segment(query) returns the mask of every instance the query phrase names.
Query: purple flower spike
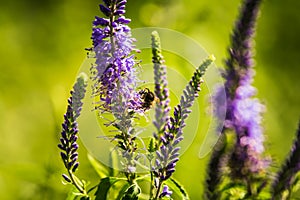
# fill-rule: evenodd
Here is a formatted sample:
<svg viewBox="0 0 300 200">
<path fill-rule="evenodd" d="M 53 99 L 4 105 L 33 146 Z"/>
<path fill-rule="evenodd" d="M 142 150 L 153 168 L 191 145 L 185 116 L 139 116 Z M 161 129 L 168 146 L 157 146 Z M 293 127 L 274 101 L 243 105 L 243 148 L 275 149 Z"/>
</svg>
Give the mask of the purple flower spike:
<svg viewBox="0 0 300 200">
<path fill-rule="evenodd" d="M 179 160 L 179 152 L 180 147 L 177 146 L 183 138 L 183 129 L 185 126 L 185 120 L 187 116 L 191 111 L 188 109 L 192 106 L 197 95 L 200 90 L 200 84 L 203 83 L 202 77 L 204 74 L 207 68 L 213 61 L 214 57 L 212 56 L 205 60 L 196 71 L 194 75 L 184 91 L 181 97 L 180 104 L 174 108 L 174 116 L 170 118 L 167 124 L 167 128 L 158 139 L 160 139 L 159 144 L 161 145 L 156 152 L 157 156 L 156 161 L 156 165 L 154 171 L 155 176 L 159 178 L 160 183 L 170 178 L 175 171 L 176 164 Z"/>
<path fill-rule="evenodd" d="M 164 143 L 166 143 L 165 139 L 162 134 L 165 132 L 169 119 L 169 113 L 170 109 L 169 104 L 170 100 L 169 99 L 169 91 L 167 87 L 168 84 L 167 79 L 166 70 L 167 72 L 166 67 L 164 64 L 164 60 L 161 49 L 160 43 L 160 39 L 158 34 L 155 30 L 151 35 L 152 43 L 152 53 L 153 55 L 152 60 L 154 67 L 154 76 L 155 88 L 154 92 L 159 101 L 158 101 L 156 106 L 155 109 L 155 119 L 153 122 L 158 132 L 154 134 L 155 139 Z M 161 140 L 158 139 L 161 138 Z"/>
<path fill-rule="evenodd" d="M 255 181 L 251 181 L 263 175 L 270 161 L 262 156 L 264 149 L 264 141 L 263 130 L 261 126 L 262 118 L 261 116 L 265 109 L 258 99 L 254 98 L 256 90 L 252 85 L 254 73 L 253 67 L 252 48 L 252 40 L 255 30 L 255 25 L 261 0 L 244 0 L 239 17 L 235 25 L 231 39 L 231 45 L 228 51 L 230 56 L 226 61 L 226 69 L 222 76 L 225 78 L 225 91 L 226 97 L 224 100 L 222 88 L 218 89 L 214 97 L 215 109 L 215 115 L 220 122 L 224 112 L 226 113 L 224 125 L 222 129 L 222 137 L 216 146 L 211 158 L 210 164 L 208 168 L 207 189 L 205 193 L 207 199 L 218 199 L 217 188 L 221 183 L 222 169 L 226 155 L 226 136 L 225 134 L 227 130 L 235 132 L 236 136 L 236 141 L 229 159 L 228 164 L 230 168 L 231 178 L 241 180 L 246 183 L 248 188 L 252 188 Z M 265 183 L 259 183 L 264 187 Z"/>
<path fill-rule="evenodd" d="M 131 37 L 131 30 L 127 25 L 131 20 L 124 17 L 126 1 L 122 0 L 105 0 L 104 5 L 100 5 L 100 9 L 107 18 L 102 18 L 96 17 L 94 23 L 92 35 L 93 45 L 93 49 L 96 61 L 92 67 L 92 80 L 94 81 L 93 88 L 93 95 L 99 100 L 96 104 L 96 109 L 102 114 L 103 112 L 110 113 L 115 117 L 111 125 L 118 130 L 114 140 L 117 144 L 118 149 L 123 158 L 121 162 L 126 176 L 129 182 L 133 181 L 135 177 L 136 163 L 139 157 L 137 151 L 137 145 L 135 141 L 136 137 L 136 133 L 133 127 L 133 119 L 135 114 L 143 114 L 145 110 L 144 107 L 144 100 L 142 94 L 137 90 L 137 86 L 140 81 L 137 77 L 137 63 L 133 54 L 134 46 L 135 39 Z"/>
<path fill-rule="evenodd" d="M 70 92 L 72 96 L 68 100 L 69 104 L 67 108 L 67 112 L 64 116 L 64 122 L 62 125 L 62 129 L 60 141 L 61 143 L 57 146 L 62 150 L 61 157 L 67 170 L 75 172 L 78 167 L 79 163 L 77 162 L 78 156 L 77 150 L 79 145 L 76 142 L 77 138 L 76 134 L 78 133 L 78 125 L 76 119 L 79 117 L 82 106 L 82 99 L 84 98 L 86 90 L 87 83 L 87 78 L 85 74 L 80 74 L 74 86 L 73 87 L 73 91 Z"/>
<path fill-rule="evenodd" d="M 257 17 L 260 0 L 245 0 L 242 8 L 240 17 L 236 24 L 232 37 L 232 46 L 229 51 L 230 58 L 226 61 L 227 69 L 224 75 L 226 79 L 225 88 L 228 99 L 227 100 L 227 111 L 225 127 L 235 131 L 237 135 L 237 139 L 235 149 L 230 160 L 230 164 L 232 172 L 232 176 L 241 178 L 246 177 L 253 173 L 258 174 L 263 171 L 268 166 L 268 161 L 261 158 L 264 148 L 263 143 L 264 139 L 261 124 L 262 119 L 261 115 L 265 109 L 258 99 L 252 97 L 256 94 L 256 90 L 252 85 L 254 74 L 252 56 L 252 39 L 254 32 L 255 22 Z"/>
<path fill-rule="evenodd" d="M 121 102 L 116 101 L 117 96 L 122 97 L 122 105 L 128 109 L 138 113 L 142 112 L 142 100 L 139 94 L 136 90 L 137 85 L 139 81 L 136 75 L 136 67 L 135 69 L 136 62 L 134 59 L 134 55 L 131 54 L 134 48 L 133 43 L 135 41 L 131 36 L 130 28 L 126 24 L 130 23 L 130 19 L 126 19 L 123 15 L 125 12 L 125 7 L 126 1 L 115 0 L 114 1 L 104 0 L 105 5 L 100 5 L 100 9 L 108 19 L 104 18 L 96 17 L 93 23 L 94 27 L 92 32 L 93 48 L 96 60 L 95 65 L 92 66 L 92 70 L 94 75 L 92 78 L 95 83 L 93 87 L 94 95 L 99 97 L 100 101 L 97 107 L 99 110 L 113 112 L 112 107 Z"/>
<path fill-rule="evenodd" d="M 165 67 L 160 44 L 160 39 L 157 32 L 152 32 L 152 61 L 154 65 L 154 72 L 155 94 L 159 101 L 156 106 L 155 113 L 155 119 L 153 123 L 156 129 L 153 135 L 156 143 L 154 148 L 150 145 L 149 152 L 151 153 L 155 151 L 156 155 L 152 168 L 155 179 L 156 194 L 154 199 L 165 197 L 167 197 L 172 194 L 168 190 L 168 186 L 164 186 L 163 191 L 160 192 L 163 182 L 170 178 L 175 171 L 176 164 L 179 160 L 179 153 L 180 147 L 177 146 L 183 138 L 183 133 L 182 131 L 185 126 L 185 121 L 191 111 L 189 109 L 192 105 L 200 89 L 200 85 L 203 81 L 202 78 L 207 68 L 213 61 L 214 57 L 212 56 L 204 61 L 196 71 L 194 75 L 184 91 L 180 101 L 180 104 L 174 108 L 174 117 L 169 117 L 169 113 L 170 109 L 169 104 L 170 101 L 169 96 L 169 92 L 167 87 L 166 66 Z"/>
<path fill-rule="evenodd" d="M 223 132 L 226 130 L 233 130 L 236 134 L 236 143 L 229 162 L 232 177 L 244 180 L 251 175 L 255 176 L 261 174 L 268 165 L 269 161 L 261 157 L 264 150 L 263 142 L 264 142 L 263 130 L 261 126 L 262 117 L 261 116 L 265 109 L 263 105 L 253 96 L 256 94 L 256 90 L 252 85 L 254 73 L 252 55 L 252 38 L 254 34 L 255 24 L 258 13 L 258 10 L 261 0 L 244 0 L 239 19 L 236 23 L 231 40 L 231 46 L 229 49 L 229 57 L 226 62 L 226 66 L 227 68 L 224 73 L 225 83 L 225 92 L 227 97 L 226 102 L 227 103 L 226 116 Z M 220 103 L 220 98 L 217 93 L 215 102 Z M 220 111 L 225 110 L 222 102 L 220 106 Z"/>
<path fill-rule="evenodd" d="M 256 91 L 254 87 L 253 88 L 249 82 L 248 84 L 242 76 L 241 79 L 242 84 L 236 89 L 236 93 L 235 98 L 232 102 L 231 107 L 232 111 L 232 120 L 231 118 L 232 125 L 236 132 L 239 136 L 241 140 L 240 145 L 247 146 L 257 153 L 262 153 L 264 150 L 263 143 L 264 139 L 263 135 L 263 131 L 261 127 L 261 122 L 262 118 L 261 115 L 265 109 L 263 105 L 259 101 L 253 97 Z M 249 69 L 250 73 L 252 71 Z"/>
<path fill-rule="evenodd" d="M 58 144 L 58 148 L 62 151 L 60 154 L 63 161 L 64 165 L 68 172 L 68 175 L 62 174 L 63 178 L 68 182 L 73 184 L 77 188 L 79 192 L 85 195 L 86 193 L 84 189 L 74 180 L 74 174 L 78 167 L 79 166 L 77 148 L 78 150 L 78 144 L 76 143 L 78 136 L 77 137 L 78 129 L 78 125 L 76 121 L 80 114 L 82 107 L 82 100 L 85 95 L 87 84 L 87 76 L 83 73 L 79 75 L 71 93 L 71 97 L 68 100 L 68 105 L 66 114 L 64 116 L 64 122 L 62 125 L 62 129 L 60 141 L 60 144 Z"/>
</svg>

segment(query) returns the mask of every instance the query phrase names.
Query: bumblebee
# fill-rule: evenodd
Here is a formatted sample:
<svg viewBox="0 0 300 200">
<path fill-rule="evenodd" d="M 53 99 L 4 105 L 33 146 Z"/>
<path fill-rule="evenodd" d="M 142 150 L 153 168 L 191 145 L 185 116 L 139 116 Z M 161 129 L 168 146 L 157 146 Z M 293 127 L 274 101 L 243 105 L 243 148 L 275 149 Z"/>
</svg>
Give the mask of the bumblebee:
<svg viewBox="0 0 300 200">
<path fill-rule="evenodd" d="M 144 110 L 145 111 L 150 109 L 154 104 L 157 99 L 155 96 L 155 95 L 152 91 L 151 92 L 149 88 L 145 88 L 141 90 L 140 89 L 139 93 L 141 96 L 142 101 L 143 99 L 142 107 Z"/>
</svg>

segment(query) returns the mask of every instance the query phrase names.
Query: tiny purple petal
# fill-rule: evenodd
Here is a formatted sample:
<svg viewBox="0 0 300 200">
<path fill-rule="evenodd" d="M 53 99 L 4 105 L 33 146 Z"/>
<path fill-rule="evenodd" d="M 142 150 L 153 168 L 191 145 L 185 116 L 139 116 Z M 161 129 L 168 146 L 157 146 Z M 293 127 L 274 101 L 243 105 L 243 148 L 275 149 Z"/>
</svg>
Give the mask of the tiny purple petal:
<svg viewBox="0 0 300 200">
<path fill-rule="evenodd" d="M 101 4 L 100 5 L 100 9 L 102 13 L 103 11 L 103 15 L 104 13 L 108 18 L 110 16 L 111 12 L 111 10 L 107 7 Z"/>
<path fill-rule="evenodd" d="M 109 25 L 109 20 L 104 18 L 99 18 L 101 17 L 96 16 L 94 21 L 93 24 L 94 26 L 98 26 L 98 25 L 102 26 L 106 26 Z"/>
<path fill-rule="evenodd" d="M 62 174 L 62 176 L 64 179 L 66 181 L 70 183 L 72 182 L 68 176 L 64 174 Z"/>
<path fill-rule="evenodd" d="M 170 197 L 172 195 L 172 191 L 170 191 L 167 185 L 164 185 L 163 189 L 159 197 L 161 198 L 166 197 Z"/>
</svg>

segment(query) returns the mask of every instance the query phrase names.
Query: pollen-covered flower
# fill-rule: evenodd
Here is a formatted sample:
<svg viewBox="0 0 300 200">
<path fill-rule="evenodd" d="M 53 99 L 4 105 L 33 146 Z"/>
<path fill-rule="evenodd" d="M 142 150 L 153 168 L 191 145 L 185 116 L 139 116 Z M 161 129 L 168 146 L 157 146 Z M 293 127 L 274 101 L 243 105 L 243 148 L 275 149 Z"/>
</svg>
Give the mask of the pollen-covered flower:
<svg viewBox="0 0 300 200">
<path fill-rule="evenodd" d="M 141 111 L 141 107 L 142 101 L 139 94 L 136 90 L 137 85 L 139 81 L 136 75 L 136 67 L 135 69 L 136 62 L 133 55 L 131 54 L 134 49 L 133 44 L 134 40 L 131 36 L 131 30 L 127 25 L 131 20 L 124 17 L 125 11 L 126 0 L 105 0 L 104 5 L 100 5 L 100 10 L 107 18 L 96 17 L 93 23 L 93 30 L 92 34 L 93 46 L 93 50 L 95 53 L 96 62 L 92 67 L 93 75 L 94 73 L 93 80 L 95 81 L 94 88 L 94 95 L 99 97 L 99 104 L 98 108 L 102 110 L 107 110 L 111 111 L 112 107 L 121 102 L 115 100 L 118 96 L 122 97 L 122 104 L 123 102 L 128 110 Z"/>
<path fill-rule="evenodd" d="M 116 133 L 112 142 L 116 143 L 117 150 L 121 158 L 120 162 L 124 172 L 129 182 L 132 184 L 135 178 L 136 164 L 139 158 L 139 153 L 136 141 L 137 135 L 133 121 L 136 113 L 140 114 L 144 112 L 144 100 L 142 94 L 137 90 L 137 86 L 140 82 L 137 76 L 137 61 L 132 53 L 135 49 L 133 44 L 134 40 L 131 35 L 131 30 L 127 25 L 131 20 L 124 17 L 127 0 L 103 0 L 104 5 L 100 5 L 100 10 L 107 18 L 96 17 L 93 23 L 93 31 L 92 35 L 94 56 L 96 60 L 92 68 L 92 78 L 94 82 L 93 89 L 93 94 L 96 100 L 96 108 L 98 111 L 111 113 L 114 118 L 110 123 L 115 129 Z"/>
</svg>

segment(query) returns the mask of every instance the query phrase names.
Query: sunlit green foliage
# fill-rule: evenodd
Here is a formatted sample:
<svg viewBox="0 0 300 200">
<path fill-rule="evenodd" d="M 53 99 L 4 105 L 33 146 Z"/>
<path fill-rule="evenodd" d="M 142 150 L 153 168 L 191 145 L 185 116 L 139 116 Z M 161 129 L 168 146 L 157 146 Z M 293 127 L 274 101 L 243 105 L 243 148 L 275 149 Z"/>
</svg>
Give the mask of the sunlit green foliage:
<svg viewBox="0 0 300 200">
<path fill-rule="evenodd" d="M 60 175 L 64 170 L 59 157 L 59 151 L 56 146 L 66 106 L 66 99 L 74 81 L 79 67 L 86 56 L 84 48 L 90 47 L 91 22 L 98 11 L 96 5 L 100 2 L 95 0 L 91 1 L 40 1 L 34 0 L 18 1 L 14 0 L 1 2 L 0 11 L 0 36 L 1 40 L 0 51 L 0 131 L 1 135 L 0 146 L 0 195 L 2 199 L 66 199 L 69 189 L 58 183 L 62 181 Z M 273 170 L 277 170 L 284 157 L 289 151 L 299 115 L 300 105 L 300 73 L 298 61 L 300 41 L 300 17 L 298 10 L 300 2 L 294 0 L 276 1 L 265 1 L 259 21 L 256 40 L 256 75 L 255 84 L 259 91 L 258 97 L 263 100 L 267 108 L 265 116 L 265 131 L 268 148 L 275 161 Z M 233 23 L 237 13 L 238 0 L 231 1 L 161 0 L 129 0 L 127 14 L 133 21 L 130 27 L 158 26 L 177 30 L 193 38 L 219 59 L 215 62 L 220 66 L 224 65 L 222 60 L 225 56 Z M 204 172 L 208 158 L 202 159 L 197 158 L 198 152 L 204 136 L 199 134 L 190 147 L 181 158 L 175 176 L 187 189 L 191 199 L 200 199 L 203 192 Z M 91 178 L 96 177 L 91 182 L 98 183 L 96 174 L 85 156 L 81 156 L 79 160 L 81 164 L 80 173 Z M 176 59 L 168 59 L 168 54 L 164 54 L 169 66 L 185 66 L 184 60 Z M 79 154 L 86 155 L 85 149 L 80 147 Z M 201 91 L 208 94 L 207 88 Z"/>
</svg>

